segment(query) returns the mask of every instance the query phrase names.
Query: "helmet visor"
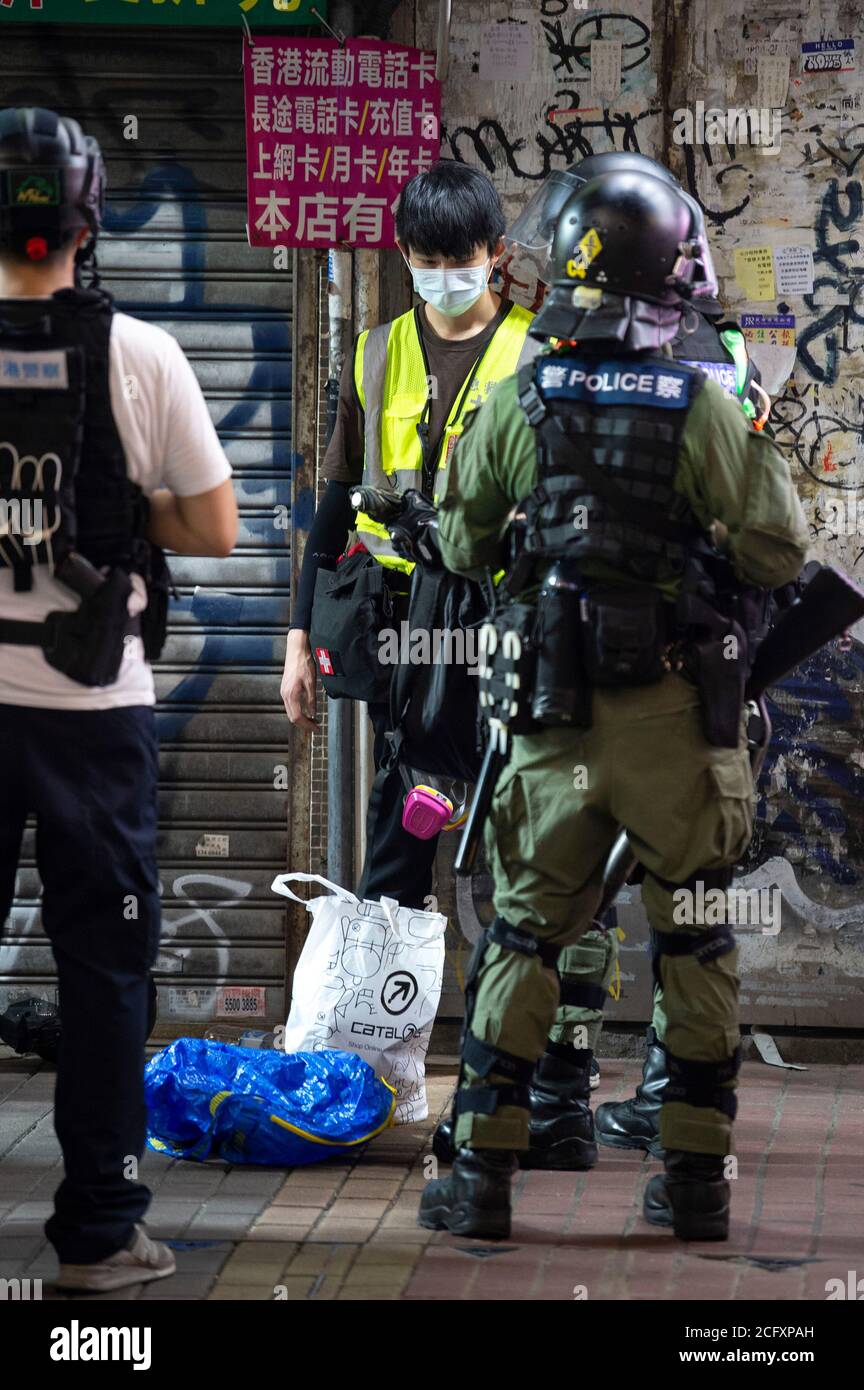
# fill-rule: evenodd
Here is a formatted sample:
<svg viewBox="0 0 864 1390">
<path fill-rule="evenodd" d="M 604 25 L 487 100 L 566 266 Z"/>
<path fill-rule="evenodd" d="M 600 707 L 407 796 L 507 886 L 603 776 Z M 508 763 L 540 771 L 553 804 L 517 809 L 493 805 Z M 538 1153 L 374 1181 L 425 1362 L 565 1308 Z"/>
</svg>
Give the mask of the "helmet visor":
<svg viewBox="0 0 864 1390">
<path fill-rule="evenodd" d="M 545 271 L 550 255 L 555 225 L 562 208 L 571 194 L 584 184 L 584 179 L 567 171 L 555 171 L 547 177 L 504 235 L 508 248 L 516 252 L 526 252 L 541 271 L 540 278 L 546 281 Z"/>
</svg>

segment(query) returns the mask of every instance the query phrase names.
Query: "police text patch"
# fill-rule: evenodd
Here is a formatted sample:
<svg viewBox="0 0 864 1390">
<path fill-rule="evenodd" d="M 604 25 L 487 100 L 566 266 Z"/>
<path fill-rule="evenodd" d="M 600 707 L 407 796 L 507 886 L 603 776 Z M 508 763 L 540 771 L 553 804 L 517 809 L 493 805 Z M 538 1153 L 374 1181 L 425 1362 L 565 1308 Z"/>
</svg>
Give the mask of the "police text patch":
<svg viewBox="0 0 864 1390">
<path fill-rule="evenodd" d="M 697 361 L 691 361 L 684 359 L 686 365 L 701 369 L 705 374 L 716 382 L 724 389 L 732 395 L 737 395 L 737 376 L 736 369 L 733 363 L 712 361 L 713 362 Z"/>
<path fill-rule="evenodd" d="M 0 349 L 0 388 L 68 390 L 67 356 L 65 350 L 23 351 Z"/>
<path fill-rule="evenodd" d="M 535 369 L 535 381 L 542 396 L 557 399 L 579 400 L 606 405 L 623 405 L 640 404 L 672 409 L 686 408 L 689 404 L 693 379 L 692 374 L 677 369 L 670 363 L 669 367 L 635 361 L 631 359 L 600 361 L 571 358 L 550 360 L 538 359 Z"/>
</svg>

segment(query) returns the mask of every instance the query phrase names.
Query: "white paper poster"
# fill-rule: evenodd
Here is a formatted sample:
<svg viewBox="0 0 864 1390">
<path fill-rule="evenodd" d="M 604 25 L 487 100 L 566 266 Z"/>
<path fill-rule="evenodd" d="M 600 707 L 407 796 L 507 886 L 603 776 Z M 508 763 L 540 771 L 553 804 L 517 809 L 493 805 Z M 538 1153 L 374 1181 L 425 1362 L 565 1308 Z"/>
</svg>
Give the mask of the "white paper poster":
<svg viewBox="0 0 864 1390">
<path fill-rule="evenodd" d="M 481 32 L 479 67 L 479 78 L 484 81 L 525 81 L 530 77 L 533 51 L 533 30 L 531 24 L 509 21 L 487 24 Z"/>
<path fill-rule="evenodd" d="M 757 75 L 759 58 L 763 56 L 786 55 L 791 59 L 799 54 L 800 34 L 795 36 L 779 39 L 748 41 L 743 44 L 743 70 L 745 75 L 750 76 Z"/>
<path fill-rule="evenodd" d="M 809 245 L 797 245 L 795 246 L 778 246 L 774 248 L 774 261 L 776 294 L 778 298 L 788 295 L 793 296 L 809 295 L 813 292 L 814 278 L 813 251 Z"/>
<path fill-rule="evenodd" d="M 613 98 L 619 96 L 621 89 L 621 68 L 622 40 L 594 40 L 591 44 L 591 93 L 594 98 Z"/>
<path fill-rule="evenodd" d="M 759 55 L 757 62 L 757 92 L 756 103 L 757 107 L 771 110 L 785 107 L 788 93 L 790 62 L 788 55 L 783 54 Z"/>
</svg>

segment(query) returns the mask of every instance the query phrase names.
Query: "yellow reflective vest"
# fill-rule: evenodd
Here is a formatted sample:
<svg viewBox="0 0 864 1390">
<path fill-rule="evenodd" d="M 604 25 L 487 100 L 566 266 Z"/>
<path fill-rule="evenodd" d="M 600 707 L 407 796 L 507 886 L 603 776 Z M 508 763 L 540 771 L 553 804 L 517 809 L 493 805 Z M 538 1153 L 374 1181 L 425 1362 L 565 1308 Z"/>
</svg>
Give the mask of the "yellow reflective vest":
<svg viewBox="0 0 864 1390">
<path fill-rule="evenodd" d="M 436 459 L 425 462 L 418 427 L 428 426 L 430 383 L 416 307 L 390 322 L 358 335 L 354 357 L 354 378 L 357 395 L 364 414 L 364 453 L 363 486 L 417 488 L 437 502 L 443 494 L 449 460 L 467 414 L 483 402 L 496 382 L 510 375 L 540 350 L 540 344 L 527 336 L 534 314 L 514 302 L 457 394 L 446 423 Z M 410 573 L 414 565 L 395 553 L 385 526 L 358 512 L 355 525 L 360 539 L 381 564 Z"/>
</svg>

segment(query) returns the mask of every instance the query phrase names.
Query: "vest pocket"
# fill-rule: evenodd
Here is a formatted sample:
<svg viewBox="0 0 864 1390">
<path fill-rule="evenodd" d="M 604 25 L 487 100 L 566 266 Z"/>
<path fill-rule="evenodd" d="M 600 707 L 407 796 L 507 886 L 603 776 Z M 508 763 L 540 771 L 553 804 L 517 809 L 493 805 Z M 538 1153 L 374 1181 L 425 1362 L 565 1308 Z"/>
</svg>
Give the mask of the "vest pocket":
<svg viewBox="0 0 864 1390">
<path fill-rule="evenodd" d="M 425 395 L 395 395 L 381 412 L 381 461 L 385 474 L 417 468 L 418 476 L 421 468 L 421 452 L 416 427 L 421 418 L 425 401 Z"/>
</svg>

